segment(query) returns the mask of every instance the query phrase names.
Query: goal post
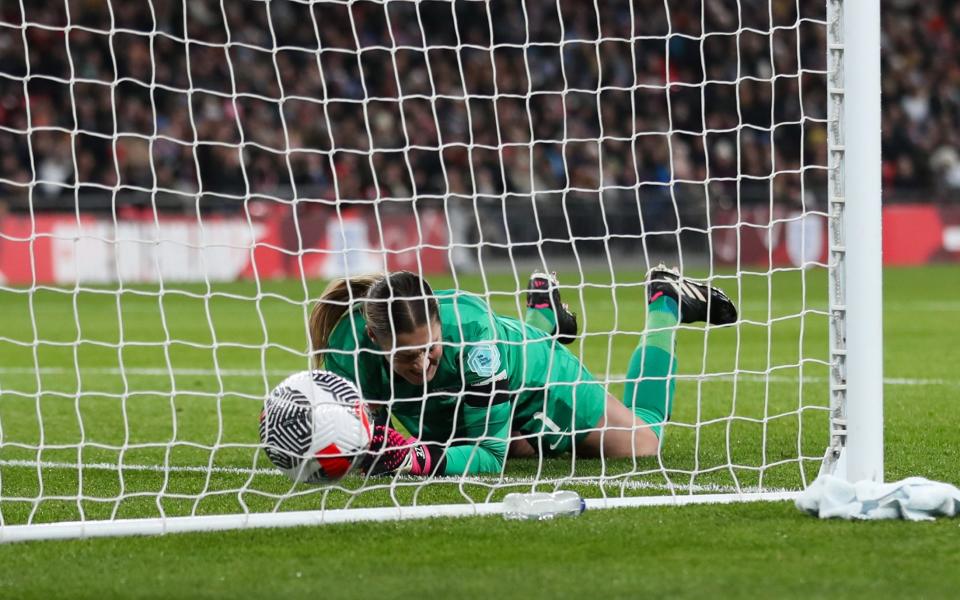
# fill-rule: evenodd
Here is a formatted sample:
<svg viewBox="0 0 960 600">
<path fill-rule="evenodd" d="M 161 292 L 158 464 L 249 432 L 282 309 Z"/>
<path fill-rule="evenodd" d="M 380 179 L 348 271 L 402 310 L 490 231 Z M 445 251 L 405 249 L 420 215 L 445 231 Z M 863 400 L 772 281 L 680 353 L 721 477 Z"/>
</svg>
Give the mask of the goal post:
<svg viewBox="0 0 960 600">
<path fill-rule="evenodd" d="M 880 1 L 830 2 L 830 108 L 832 122 L 830 141 L 831 167 L 830 195 L 834 246 L 830 251 L 836 262 L 831 276 L 836 282 L 831 300 L 835 323 L 832 329 L 834 376 L 832 388 L 835 434 L 847 437 L 842 447 L 846 453 L 841 475 L 852 481 L 883 481 L 883 382 L 881 204 L 880 107 Z"/>
<path fill-rule="evenodd" d="M 831 440 L 821 469 L 853 481 L 883 481 L 882 280 L 880 158 L 880 25 L 879 2 L 828 2 L 829 107 L 831 124 L 829 139 L 831 167 L 829 184 L 832 269 L 830 273 L 831 347 Z"/>
<path fill-rule="evenodd" d="M 879 0 L 689 2 L 632 0 L 596 4 L 574 1 L 281 0 L 148 2 L 44 0 L 0 8 L 0 315 L 0 541 L 150 534 L 501 513 L 506 493 L 572 489 L 592 508 L 770 501 L 793 499 L 820 472 L 855 480 L 883 480 L 883 431 Z M 309 312 L 330 278 L 400 270 L 417 271 L 436 288 L 477 295 L 497 313 L 524 321 L 526 280 L 532 271 L 559 270 L 561 294 L 580 318 L 580 335 L 569 348 L 616 398 L 630 381 L 628 362 L 645 328 L 644 272 L 662 262 L 727 291 L 741 313 L 732 326 L 678 325 L 675 407 L 655 457 L 588 459 L 578 450 L 554 457 L 508 458 L 498 473 L 346 478 L 328 486 L 293 484 L 273 467 L 259 443 L 257 417 L 270 390 L 289 374 L 311 367 Z"/>
</svg>

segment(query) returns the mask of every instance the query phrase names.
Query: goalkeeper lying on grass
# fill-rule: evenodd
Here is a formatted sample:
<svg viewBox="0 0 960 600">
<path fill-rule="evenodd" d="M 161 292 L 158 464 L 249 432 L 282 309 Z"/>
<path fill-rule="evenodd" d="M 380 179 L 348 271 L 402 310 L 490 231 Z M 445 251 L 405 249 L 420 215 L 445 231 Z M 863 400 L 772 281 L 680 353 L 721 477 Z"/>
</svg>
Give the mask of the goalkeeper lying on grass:
<svg viewBox="0 0 960 600">
<path fill-rule="evenodd" d="M 673 402 L 675 370 L 674 341 L 676 324 L 708 321 L 715 325 L 731 324 L 738 317 L 734 305 L 721 290 L 685 278 L 661 266 L 648 273 L 646 329 L 630 360 L 623 402 L 610 395 L 576 356 L 558 342 L 569 343 L 576 334 L 577 320 L 560 301 L 556 278 L 534 273 L 528 290 L 525 322 L 494 313 L 480 297 L 451 290 L 433 291 L 427 282 L 409 271 L 336 280 L 329 285 L 311 313 L 310 330 L 316 365 L 355 381 L 371 408 L 379 415 L 365 471 L 371 474 L 447 475 L 500 473 L 509 447 L 511 455 L 561 454 L 575 446 L 578 455 L 614 457 L 648 456 L 657 454 L 662 424 L 669 418 Z M 414 436 L 409 439 L 391 427 L 392 415 Z"/>
</svg>

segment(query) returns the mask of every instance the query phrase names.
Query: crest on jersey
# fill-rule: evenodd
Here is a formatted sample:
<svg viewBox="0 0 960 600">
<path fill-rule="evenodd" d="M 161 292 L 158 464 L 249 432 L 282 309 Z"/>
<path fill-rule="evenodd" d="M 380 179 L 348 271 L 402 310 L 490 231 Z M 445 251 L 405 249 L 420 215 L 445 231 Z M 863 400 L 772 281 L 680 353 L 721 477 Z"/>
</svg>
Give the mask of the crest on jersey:
<svg viewBox="0 0 960 600">
<path fill-rule="evenodd" d="M 501 364 L 501 359 L 499 351 L 495 344 L 483 344 L 471 348 L 468 352 L 466 362 L 468 368 L 473 372 L 482 377 L 492 377 L 500 370 Z"/>
</svg>

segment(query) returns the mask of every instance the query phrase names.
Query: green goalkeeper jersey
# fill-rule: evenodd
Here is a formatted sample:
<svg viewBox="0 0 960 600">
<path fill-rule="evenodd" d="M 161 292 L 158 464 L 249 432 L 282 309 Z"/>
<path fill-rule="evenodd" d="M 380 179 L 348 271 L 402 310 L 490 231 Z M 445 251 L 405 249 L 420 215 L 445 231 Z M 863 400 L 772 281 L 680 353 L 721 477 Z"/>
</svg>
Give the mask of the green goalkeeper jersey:
<svg viewBox="0 0 960 600">
<path fill-rule="evenodd" d="M 446 454 L 446 474 L 499 472 L 505 456 L 512 421 L 525 421 L 538 410 L 544 410 L 547 381 L 575 381 L 583 377 L 582 367 L 576 358 L 542 331 L 512 318 L 495 314 L 481 297 L 445 289 L 436 293 L 441 321 L 443 353 L 435 377 L 425 384 L 410 384 L 392 371 L 385 353 L 367 335 L 362 310 L 356 308 L 337 324 L 330 336 L 325 356 L 326 368 L 356 382 L 365 400 L 384 406 L 413 434 L 423 440 L 449 444 Z M 516 396 L 516 401 L 479 407 L 458 401 L 465 388 L 504 381 Z"/>
</svg>

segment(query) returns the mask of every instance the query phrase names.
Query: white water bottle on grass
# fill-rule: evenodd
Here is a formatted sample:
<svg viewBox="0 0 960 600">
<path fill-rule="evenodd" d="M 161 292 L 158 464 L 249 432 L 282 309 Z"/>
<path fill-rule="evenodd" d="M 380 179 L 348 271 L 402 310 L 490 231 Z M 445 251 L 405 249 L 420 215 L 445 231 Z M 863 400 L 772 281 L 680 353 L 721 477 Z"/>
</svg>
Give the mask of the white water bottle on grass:
<svg viewBox="0 0 960 600">
<path fill-rule="evenodd" d="M 574 491 L 558 491 L 557 492 L 511 493 L 504 498 L 504 518 L 508 520 L 547 520 L 562 516 L 577 516 L 585 510 L 585 501 Z"/>
</svg>

